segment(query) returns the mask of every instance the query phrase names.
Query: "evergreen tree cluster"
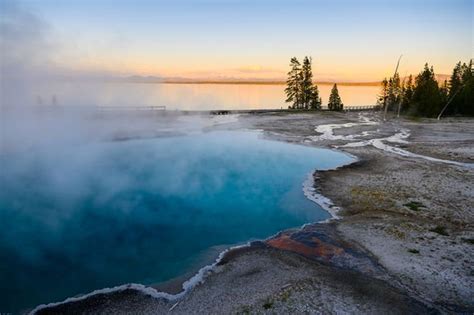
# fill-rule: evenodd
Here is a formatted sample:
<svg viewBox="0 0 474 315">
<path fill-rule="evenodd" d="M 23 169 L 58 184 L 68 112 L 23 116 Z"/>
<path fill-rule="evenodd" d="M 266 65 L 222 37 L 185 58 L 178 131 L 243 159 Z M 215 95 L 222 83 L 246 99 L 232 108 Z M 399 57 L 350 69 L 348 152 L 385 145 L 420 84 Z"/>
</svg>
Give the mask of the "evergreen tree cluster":
<svg viewBox="0 0 474 315">
<path fill-rule="evenodd" d="M 285 92 L 287 97 L 286 102 L 293 104 L 288 107 L 294 109 L 310 109 L 317 110 L 321 109 L 321 99 L 319 95 L 319 91 L 317 85 L 313 84 L 312 63 L 311 58 L 306 56 L 303 61 L 302 66 L 296 57 L 291 58 L 290 63 L 291 70 L 288 73 L 287 86 Z"/>
<path fill-rule="evenodd" d="M 447 115 L 459 115 L 474 116 L 474 73 L 473 62 L 472 58 L 468 64 L 464 63 L 458 62 L 453 70 L 450 80 L 447 82 L 447 92 L 448 98 L 452 100 L 445 113 Z"/>
<path fill-rule="evenodd" d="M 468 63 L 457 63 L 449 80 L 439 84 L 435 76 L 434 69 L 426 63 L 423 69 L 415 78 L 411 75 L 400 83 L 400 79 L 397 72 L 394 77 L 383 80 L 380 94 L 378 96 L 377 104 L 384 108 L 387 106 L 388 110 L 399 111 L 412 115 L 427 117 L 437 117 L 446 105 L 447 105 L 444 115 L 463 115 L 474 116 L 474 77 L 473 60 Z"/>
</svg>

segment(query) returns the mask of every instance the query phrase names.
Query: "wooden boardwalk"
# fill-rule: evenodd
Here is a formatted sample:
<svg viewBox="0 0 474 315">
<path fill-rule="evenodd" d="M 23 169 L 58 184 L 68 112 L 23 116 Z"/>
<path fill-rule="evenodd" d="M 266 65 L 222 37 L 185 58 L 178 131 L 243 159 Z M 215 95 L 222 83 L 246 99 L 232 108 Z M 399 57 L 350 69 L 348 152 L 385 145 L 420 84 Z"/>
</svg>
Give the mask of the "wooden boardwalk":
<svg viewBox="0 0 474 315">
<path fill-rule="evenodd" d="M 161 111 L 166 110 L 166 106 L 96 106 L 96 109 L 103 111 Z"/>
<path fill-rule="evenodd" d="M 375 110 L 379 110 L 381 107 L 378 105 L 367 105 L 365 106 L 349 106 L 344 108 L 344 111 L 358 111 Z"/>
</svg>

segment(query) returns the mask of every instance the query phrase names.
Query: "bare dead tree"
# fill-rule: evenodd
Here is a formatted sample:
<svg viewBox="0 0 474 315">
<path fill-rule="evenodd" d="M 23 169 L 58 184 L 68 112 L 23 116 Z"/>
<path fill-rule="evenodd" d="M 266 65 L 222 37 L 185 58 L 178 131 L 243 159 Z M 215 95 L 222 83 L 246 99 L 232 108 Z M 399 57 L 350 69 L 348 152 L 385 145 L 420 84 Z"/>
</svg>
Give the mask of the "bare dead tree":
<svg viewBox="0 0 474 315">
<path fill-rule="evenodd" d="M 400 55 L 400 57 L 398 59 L 394 74 L 393 78 L 397 74 L 399 66 L 400 61 L 403 55 Z M 386 121 L 386 117 L 388 108 L 388 103 L 385 104 L 383 120 Z"/>
<path fill-rule="evenodd" d="M 443 108 L 439 114 L 437 118 L 437 120 L 440 120 L 441 117 L 444 112 L 448 106 L 456 96 L 462 89 L 464 87 L 463 85 L 458 88 L 458 89 L 451 97 Z"/>
</svg>

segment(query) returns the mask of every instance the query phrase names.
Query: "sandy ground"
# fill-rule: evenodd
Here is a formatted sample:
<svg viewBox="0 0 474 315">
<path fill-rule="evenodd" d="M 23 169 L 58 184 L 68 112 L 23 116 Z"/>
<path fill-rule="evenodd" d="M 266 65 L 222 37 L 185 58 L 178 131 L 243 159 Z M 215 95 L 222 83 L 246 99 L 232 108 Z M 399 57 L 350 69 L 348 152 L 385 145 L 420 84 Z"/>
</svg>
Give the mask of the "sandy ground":
<svg viewBox="0 0 474 315">
<path fill-rule="evenodd" d="M 322 193 L 343 209 L 343 219 L 338 222 L 337 229 L 345 238 L 361 245 L 378 258 L 380 262 L 397 281 L 398 285 L 442 311 L 463 312 L 471 313 L 474 309 L 474 206 L 474 169 L 397 155 L 369 146 L 351 148 L 339 148 L 358 157 L 362 162 L 337 170 L 320 173 L 317 185 Z M 363 125 L 333 130 L 335 135 L 353 135 L 368 131 L 373 133 L 356 141 L 387 136 L 403 129 L 409 129 L 408 143 L 396 145 L 407 151 L 432 157 L 461 162 L 473 162 L 474 138 L 474 119 L 448 119 L 440 122 L 432 120 L 414 121 L 393 119 L 388 122 L 375 125 Z M 296 135 L 284 127 L 283 134 L 293 140 L 305 141 L 310 136 L 303 132 Z M 353 141 L 324 139 L 316 142 L 327 146 L 340 146 Z M 336 115 L 342 119 L 341 123 L 353 121 L 356 114 Z M 301 127 L 306 125 L 306 120 L 302 118 Z M 267 129 L 276 132 L 272 126 Z M 332 124 L 333 116 L 328 121 Z"/>
<path fill-rule="evenodd" d="M 79 301 L 41 310 L 41 314 L 75 314 L 94 313 L 111 314 L 130 313 L 145 314 L 168 313 L 174 314 L 297 313 L 345 314 L 350 313 L 381 314 L 474 313 L 474 168 L 469 163 L 474 163 L 474 119 L 421 120 L 393 119 L 383 122 L 375 113 L 323 113 L 240 114 L 238 124 L 232 119 L 229 128 L 262 129 L 266 137 L 312 146 L 335 147 L 359 157 L 359 162 L 341 169 L 315 173 L 316 188 L 341 208 L 341 219 L 325 225 L 313 224 L 302 230 L 288 231 L 249 248 L 233 251 L 206 277 L 206 281 L 177 301 L 168 301 L 154 298 L 134 290 L 125 290 L 111 294 L 101 294 Z M 405 138 L 392 137 L 403 130 Z M 444 161 L 434 161 L 425 158 L 436 158 Z M 372 139 L 387 139 L 376 142 Z"/>
</svg>

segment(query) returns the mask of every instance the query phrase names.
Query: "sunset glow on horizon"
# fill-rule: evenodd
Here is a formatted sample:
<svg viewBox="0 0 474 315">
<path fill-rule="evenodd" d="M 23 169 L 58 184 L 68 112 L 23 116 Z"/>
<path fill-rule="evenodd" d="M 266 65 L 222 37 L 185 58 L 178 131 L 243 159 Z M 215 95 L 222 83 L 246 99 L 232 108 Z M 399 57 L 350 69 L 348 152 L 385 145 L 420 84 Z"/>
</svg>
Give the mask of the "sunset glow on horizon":
<svg viewBox="0 0 474 315">
<path fill-rule="evenodd" d="M 401 75 L 418 73 L 426 62 L 434 66 L 436 73 L 449 74 L 456 62 L 472 59 L 473 43 L 473 5 L 471 0 L 432 1 L 322 1 L 157 1 L 78 1 L 26 0 L 20 3 L 2 0 L 3 11 L 8 12 L 20 8 L 38 17 L 45 29 L 43 34 L 49 45 L 48 61 L 65 71 L 122 76 L 134 75 L 195 78 L 285 79 L 289 60 L 293 55 L 299 58 L 312 55 L 315 80 L 376 81 L 392 74 L 398 55 L 403 54 L 400 70 Z"/>
</svg>

